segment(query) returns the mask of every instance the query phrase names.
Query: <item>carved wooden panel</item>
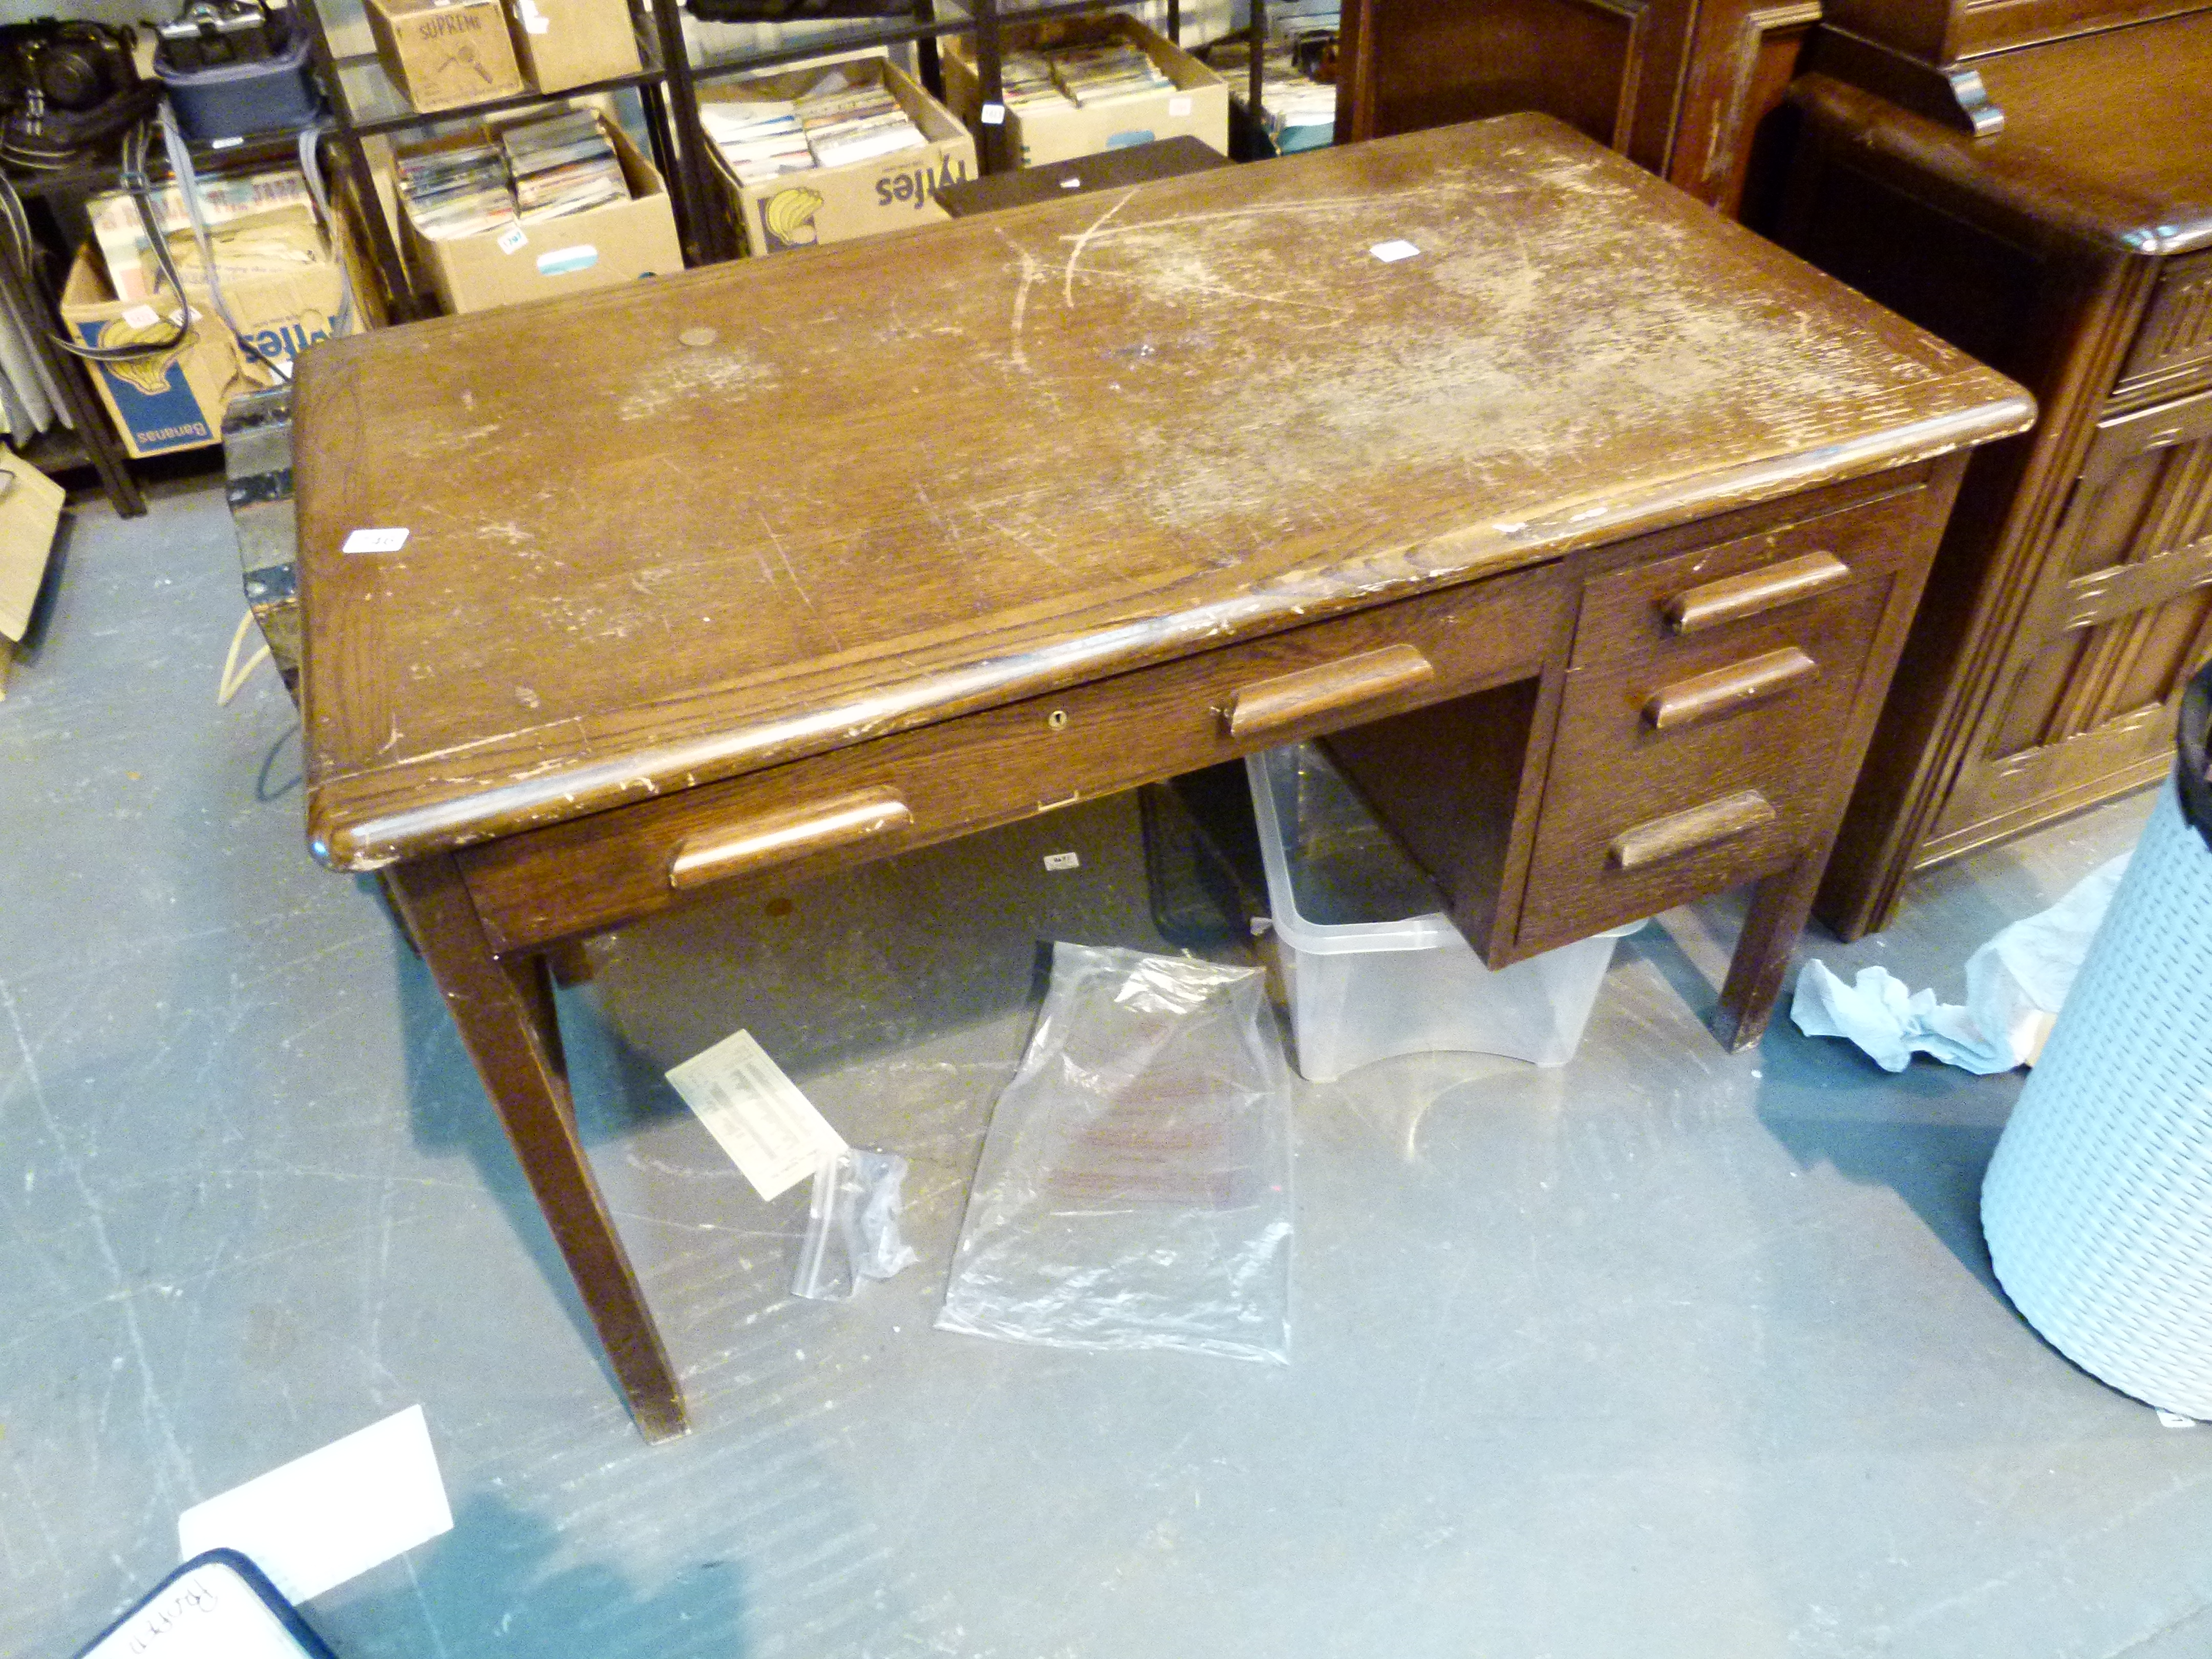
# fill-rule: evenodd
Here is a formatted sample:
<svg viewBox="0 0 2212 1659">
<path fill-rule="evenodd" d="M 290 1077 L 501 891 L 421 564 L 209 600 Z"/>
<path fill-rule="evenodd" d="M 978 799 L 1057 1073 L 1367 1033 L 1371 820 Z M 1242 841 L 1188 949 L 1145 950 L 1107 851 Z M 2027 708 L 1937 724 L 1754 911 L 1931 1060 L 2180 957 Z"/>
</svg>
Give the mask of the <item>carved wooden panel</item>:
<svg viewBox="0 0 2212 1659">
<path fill-rule="evenodd" d="M 2212 366 L 2212 252 L 2172 261 L 2163 275 L 2124 372 L 2120 396 L 2160 380 Z"/>
<path fill-rule="evenodd" d="M 2182 684 L 2212 651 L 2212 392 L 2100 422 L 2051 550 L 2033 627 L 2024 629 L 2010 664 L 2012 679 L 1984 723 L 1985 738 L 1937 829 L 1940 836 L 2005 814 L 2069 781 L 2141 763 L 2164 764 Z"/>
</svg>

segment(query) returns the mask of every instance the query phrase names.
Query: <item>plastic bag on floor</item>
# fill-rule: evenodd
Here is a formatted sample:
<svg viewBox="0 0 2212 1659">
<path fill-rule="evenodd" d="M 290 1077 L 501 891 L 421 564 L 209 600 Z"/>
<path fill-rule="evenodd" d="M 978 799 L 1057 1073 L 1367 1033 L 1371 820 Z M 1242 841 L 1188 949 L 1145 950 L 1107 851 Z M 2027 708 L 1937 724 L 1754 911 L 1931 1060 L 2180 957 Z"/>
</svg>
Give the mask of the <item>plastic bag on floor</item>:
<svg viewBox="0 0 2212 1659">
<path fill-rule="evenodd" d="M 1808 961 L 1800 974 L 1790 1012 L 1794 1021 L 1807 1035 L 1843 1036 L 1856 1044 L 1887 1072 L 1902 1071 L 1917 1051 L 1978 1074 L 1994 1073 L 2034 1063 L 2129 861 L 2124 854 L 2092 872 L 2051 908 L 2008 926 L 1981 946 L 1966 963 L 1966 1005 L 1939 1005 L 1932 989 L 1909 995 L 1902 981 L 1878 966 L 1862 969 L 1849 987 L 1819 961 Z"/>
<path fill-rule="evenodd" d="M 995 1106 L 938 1324 L 940 1328 L 1056 1346 L 1095 1349 L 1176 1349 L 1287 1364 L 1291 1212 L 1288 1076 L 1261 971 L 1124 951 L 1057 944 L 1049 988 L 1024 1061 Z"/>
<path fill-rule="evenodd" d="M 792 1294 L 807 1299 L 846 1299 L 854 1293 L 860 1279 L 887 1279 L 920 1258 L 902 1238 L 900 1224 L 902 1181 L 909 1166 L 899 1155 L 847 1148 L 821 1164 L 813 1178 L 808 1225 L 792 1283 Z"/>
</svg>

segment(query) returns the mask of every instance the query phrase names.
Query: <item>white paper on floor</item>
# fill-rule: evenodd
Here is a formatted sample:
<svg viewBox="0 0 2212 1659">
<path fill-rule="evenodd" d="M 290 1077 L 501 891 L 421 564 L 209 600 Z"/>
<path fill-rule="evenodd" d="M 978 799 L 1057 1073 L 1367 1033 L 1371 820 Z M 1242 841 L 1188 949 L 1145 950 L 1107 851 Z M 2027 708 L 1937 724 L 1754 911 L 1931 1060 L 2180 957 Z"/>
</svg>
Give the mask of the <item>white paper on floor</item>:
<svg viewBox="0 0 2212 1659">
<path fill-rule="evenodd" d="M 453 1528 L 453 1518 L 422 1408 L 418 1404 L 183 1511 L 179 1519 L 180 1555 L 186 1559 L 218 1547 L 237 1549 L 257 1565 L 289 1602 L 302 1603 Z"/>
<path fill-rule="evenodd" d="M 1797 982 L 1790 1015 L 1808 1036 L 1847 1037 L 1888 1072 L 1902 1071 L 1916 1051 L 1980 1075 L 2034 1064 L 2129 860 L 2124 854 L 2093 872 L 2051 908 L 2008 926 L 1977 950 L 1966 964 L 1966 1001 L 1964 1006 L 1939 1004 L 1930 988 L 1910 994 L 1903 982 L 1881 967 L 1863 967 L 1849 986 L 1818 960 L 1807 961 Z"/>
</svg>

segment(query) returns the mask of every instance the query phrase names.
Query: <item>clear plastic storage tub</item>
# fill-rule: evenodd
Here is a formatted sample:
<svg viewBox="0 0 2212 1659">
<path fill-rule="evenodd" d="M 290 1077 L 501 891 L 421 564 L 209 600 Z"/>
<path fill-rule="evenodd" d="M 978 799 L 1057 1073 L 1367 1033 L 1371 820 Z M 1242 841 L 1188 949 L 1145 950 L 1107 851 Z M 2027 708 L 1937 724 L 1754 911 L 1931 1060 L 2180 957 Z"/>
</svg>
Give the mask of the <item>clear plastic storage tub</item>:
<svg viewBox="0 0 2212 1659">
<path fill-rule="evenodd" d="M 1631 923 L 1497 971 L 1489 969 L 1440 908 L 1440 896 L 1316 747 L 1300 743 L 1247 757 L 1271 910 L 1291 1015 L 1297 1068 L 1309 1079 L 1325 1082 L 1374 1060 L 1411 1052 L 1471 1049 L 1557 1066 L 1575 1054 L 1618 939 L 1644 925 Z"/>
</svg>

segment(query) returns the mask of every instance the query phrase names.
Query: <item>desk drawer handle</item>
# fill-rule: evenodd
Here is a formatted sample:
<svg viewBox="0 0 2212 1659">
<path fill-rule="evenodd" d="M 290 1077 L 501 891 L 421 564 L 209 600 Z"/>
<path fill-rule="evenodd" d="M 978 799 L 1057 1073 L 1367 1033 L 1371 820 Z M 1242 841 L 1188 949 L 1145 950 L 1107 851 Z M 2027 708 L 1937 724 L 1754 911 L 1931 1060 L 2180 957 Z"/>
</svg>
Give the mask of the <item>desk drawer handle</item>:
<svg viewBox="0 0 2212 1659">
<path fill-rule="evenodd" d="M 1608 847 L 1609 861 L 1622 872 L 1630 872 L 1725 841 L 1775 822 L 1778 814 L 1757 790 L 1746 790 L 1679 813 L 1634 826 L 1614 837 Z"/>
<path fill-rule="evenodd" d="M 906 828 L 913 821 L 909 808 L 896 790 L 879 787 L 829 801 L 756 817 L 738 827 L 687 837 L 679 846 L 669 866 L 669 885 L 683 890 Z"/>
<path fill-rule="evenodd" d="M 1753 572 L 1716 580 L 1675 594 L 1663 603 L 1662 609 L 1669 628 L 1678 635 L 1692 634 L 1767 611 L 1820 592 L 1849 579 L 1850 567 L 1825 551 L 1787 560 Z"/>
<path fill-rule="evenodd" d="M 1342 711 L 1433 678 L 1435 668 L 1418 648 L 1403 643 L 1266 680 L 1238 690 L 1221 714 L 1228 736 L 1238 738 L 1255 737 L 1313 718 Z"/>
<path fill-rule="evenodd" d="M 1644 703 L 1644 716 L 1650 726 L 1662 732 L 1701 722 L 1776 695 L 1818 672 L 1818 663 L 1798 648 L 1788 647 L 1662 687 Z"/>
</svg>

